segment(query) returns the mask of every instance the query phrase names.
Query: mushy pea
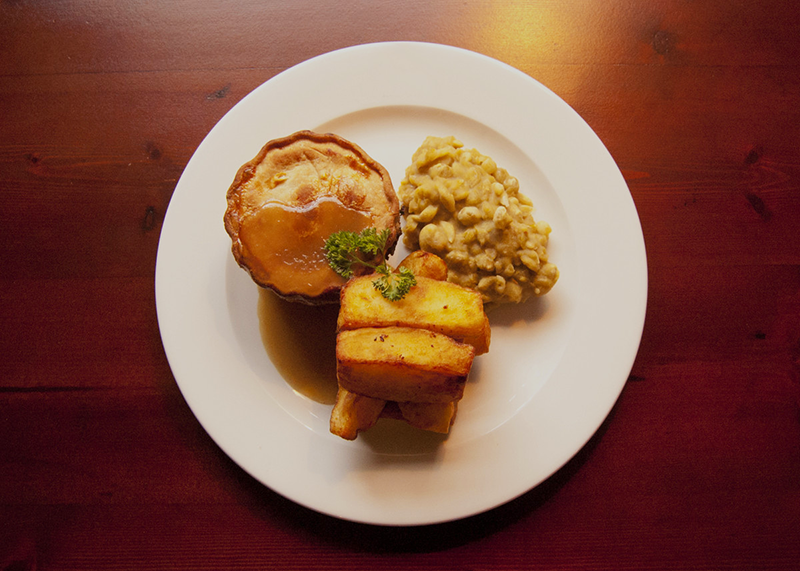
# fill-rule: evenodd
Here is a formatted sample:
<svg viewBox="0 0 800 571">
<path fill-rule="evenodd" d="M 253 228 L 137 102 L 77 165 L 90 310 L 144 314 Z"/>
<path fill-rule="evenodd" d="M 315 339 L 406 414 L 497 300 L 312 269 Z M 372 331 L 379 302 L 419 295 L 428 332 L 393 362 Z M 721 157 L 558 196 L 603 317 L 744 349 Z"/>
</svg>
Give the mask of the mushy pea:
<svg viewBox="0 0 800 571">
<path fill-rule="evenodd" d="M 533 204 L 528 197 L 519 192 L 519 182 L 504 169 L 498 167 L 493 159 L 473 149 L 464 149 L 462 142 L 452 136 L 442 138 L 430 136 L 415 153 L 398 190 L 402 212 L 406 219 L 404 243 L 411 250 L 419 249 L 439 255 L 447 262 L 449 281 L 478 290 L 486 303 L 522 302 L 531 296 L 545 295 L 560 277 L 557 267 L 549 262 L 546 247 L 551 229 L 547 222 L 533 220 Z"/>
</svg>

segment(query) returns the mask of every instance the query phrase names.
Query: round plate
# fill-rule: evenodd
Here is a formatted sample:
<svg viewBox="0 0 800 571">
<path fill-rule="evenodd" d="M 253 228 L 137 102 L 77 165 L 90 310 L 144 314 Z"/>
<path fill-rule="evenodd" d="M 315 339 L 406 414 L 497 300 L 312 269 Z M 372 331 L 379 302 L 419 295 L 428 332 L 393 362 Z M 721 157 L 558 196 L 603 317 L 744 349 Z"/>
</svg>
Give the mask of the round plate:
<svg viewBox="0 0 800 571">
<path fill-rule="evenodd" d="M 244 98 L 219 121 L 191 158 L 173 194 L 160 237 L 156 273 L 157 312 L 163 344 L 177 383 L 194 414 L 221 448 L 247 472 L 278 493 L 309 508 L 344 519 L 377 524 L 408 525 L 438 523 L 479 513 L 511 500 L 548 478 L 584 445 L 609 413 L 629 374 L 640 341 L 646 308 L 647 274 L 644 244 L 637 212 L 621 173 L 595 133 L 566 103 L 531 77 L 490 57 L 443 45 L 404 42 L 361 45 L 318 56 L 275 76 Z M 334 132 L 357 143 L 388 169 L 397 188 L 413 153 L 427 135 L 453 135 L 487 155 L 519 179 L 522 191 L 535 202 L 535 218 L 553 226 L 548 252 L 562 276 L 548 296 L 491 312 L 492 344 L 490 352 L 476 359 L 454 427 L 446 439 L 385 420 L 350 443 L 328 433 L 330 408 L 291 390 L 267 356 L 259 332 L 257 287 L 234 262 L 223 224 L 226 192 L 239 166 L 252 158 L 266 141 L 304 129 Z"/>
</svg>

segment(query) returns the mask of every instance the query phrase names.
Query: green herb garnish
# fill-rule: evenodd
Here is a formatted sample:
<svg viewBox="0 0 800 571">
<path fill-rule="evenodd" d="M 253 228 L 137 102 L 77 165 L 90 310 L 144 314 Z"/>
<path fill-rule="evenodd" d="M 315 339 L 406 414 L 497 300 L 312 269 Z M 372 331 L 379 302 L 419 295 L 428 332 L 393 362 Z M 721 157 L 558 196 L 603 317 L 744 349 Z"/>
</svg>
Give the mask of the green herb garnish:
<svg viewBox="0 0 800 571">
<path fill-rule="evenodd" d="M 372 282 L 374 287 L 388 300 L 395 301 L 402 299 L 416 283 L 415 275 L 407 268 L 393 269 L 386 261 L 386 247 L 390 232 L 389 228 L 379 232 L 374 228 L 368 228 L 359 233 L 348 231 L 339 231 L 332 234 L 327 240 L 324 247 L 326 259 L 333 270 L 347 280 L 354 275 L 354 266 L 362 266 L 370 268 L 381 276 Z"/>
</svg>

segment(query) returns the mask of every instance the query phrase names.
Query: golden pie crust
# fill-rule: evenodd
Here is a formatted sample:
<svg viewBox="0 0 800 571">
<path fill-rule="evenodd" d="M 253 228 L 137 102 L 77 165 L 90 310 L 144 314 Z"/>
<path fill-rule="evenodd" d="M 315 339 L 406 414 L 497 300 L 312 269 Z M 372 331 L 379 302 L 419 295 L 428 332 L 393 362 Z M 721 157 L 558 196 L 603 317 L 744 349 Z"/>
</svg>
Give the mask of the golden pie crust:
<svg viewBox="0 0 800 571">
<path fill-rule="evenodd" d="M 338 229 L 355 230 L 371 227 L 390 230 L 389 253 L 393 251 L 400 234 L 399 202 L 386 169 L 355 144 L 337 135 L 300 131 L 287 137 L 269 141 L 254 158 L 241 167 L 227 193 L 227 208 L 224 218 L 225 227 L 232 240 L 232 252 L 238 264 L 247 271 L 258 285 L 271 289 L 285 299 L 313 304 L 335 303 L 344 282 L 341 278 L 323 280 L 313 287 L 307 285 L 312 268 L 315 277 L 331 269 L 320 267 L 316 245 L 313 257 L 305 250 L 295 256 L 287 252 L 283 238 L 296 239 L 298 249 L 306 250 L 311 244 L 323 243 L 329 234 Z M 285 263 L 276 262 L 279 253 L 272 250 L 281 250 Z M 351 227 L 337 228 L 340 214 L 342 222 Z M 309 232 L 311 237 L 307 239 L 297 233 Z M 276 209 L 284 215 L 266 214 Z M 297 231 L 297 222 L 302 222 L 303 230 Z M 293 272 L 286 278 L 287 267 Z"/>
</svg>

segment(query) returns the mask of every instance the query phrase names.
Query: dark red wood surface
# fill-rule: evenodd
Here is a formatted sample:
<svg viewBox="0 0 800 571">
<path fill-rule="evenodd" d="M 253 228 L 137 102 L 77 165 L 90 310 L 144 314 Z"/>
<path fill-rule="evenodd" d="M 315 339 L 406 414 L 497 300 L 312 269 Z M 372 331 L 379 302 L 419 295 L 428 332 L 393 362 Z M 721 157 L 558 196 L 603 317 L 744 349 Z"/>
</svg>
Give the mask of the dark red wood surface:
<svg viewBox="0 0 800 571">
<path fill-rule="evenodd" d="M 0 0 L 0 571 L 47 569 L 469 569 L 800 569 L 800 10 L 790 0 L 440 1 L 307 0 L 161 1 Z M 385 39 L 431 41 L 475 50 L 511 64 L 547 85 L 577 110 L 604 141 L 624 174 L 641 218 L 649 261 L 649 302 L 642 344 L 629 381 L 606 422 L 581 452 L 545 483 L 501 508 L 463 521 L 423 528 L 381 528 L 338 521 L 294 505 L 251 479 L 218 449 L 182 400 L 161 346 L 154 304 L 154 269 L 159 232 L 174 186 L 195 148 L 219 118 L 249 91 L 288 67 L 332 49 Z"/>
</svg>

